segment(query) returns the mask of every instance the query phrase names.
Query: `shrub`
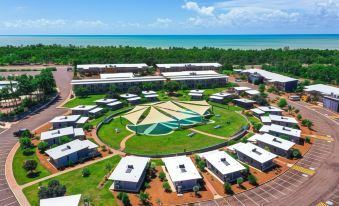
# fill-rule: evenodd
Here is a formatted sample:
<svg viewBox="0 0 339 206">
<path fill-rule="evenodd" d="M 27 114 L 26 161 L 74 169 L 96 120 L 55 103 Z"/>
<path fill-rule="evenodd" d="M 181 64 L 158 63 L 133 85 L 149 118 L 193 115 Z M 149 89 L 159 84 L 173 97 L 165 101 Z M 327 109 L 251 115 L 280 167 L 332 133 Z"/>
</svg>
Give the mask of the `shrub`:
<svg viewBox="0 0 339 206">
<path fill-rule="evenodd" d="M 67 143 L 73 140 L 68 136 L 64 136 L 60 138 L 60 145 L 66 144 Z"/>
<path fill-rule="evenodd" d="M 293 110 L 296 112 L 294 113 L 298 113 L 297 114 L 301 111 L 298 109 Z"/>
<path fill-rule="evenodd" d="M 126 206 L 130 205 L 130 201 L 128 196 L 126 192 L 120 192 L 117 197 L 118 199 L 122 201 L 123 205 Z"/>
<path fill-rule="evenodd" d="M 66 186 L 59 184 L 61 183 L 57 180 L 50 180 L 47 187 L 43 186 L 40 187 L 38 194 L 39 198 L 42 199 L 50 198 L 55 197 L 60 197 L 65 195 L 66 191 Z"/>
<path fill-rule="evenodd" d="M 144 185 L 145 188 L 150 188 L 151 187 L 149 182 L 145 182 Z"/>
<path fill-rule="evenodd" d="M 91 174 L 89 169 L 87 168 L 83 168 L 82 172 L 82 176 L 85 177 L 91 176 L 89 175 Z"/>
<path fill-rule="evenodd" d="M 140 192 L 139 195 L 139 197 L 141 201 L 144 205 L 147 205 L 150 197 L 149 198 L 149 194 L 145 192 Z"/>
<path fill-rule="evenodd" d="M 245 180 L 241 177 L 240 177 L 238 178 L 237 179 L 237 183 L 239 186 L 240 187 L 241 187 L 244 181 Z"/>
<path fill-rule="evenodd" d="M 298 120 L 301 120 L 302 119 L 302 115 L 300 114 L 298 114 L 297 117 Z"/>
<path fill-rule="evenodd" d="M 35 151 L 30 148 L 27 148 L 23 150 L 23 155 L 28 156 L 32 156 L 30 155 L 34 154 Z"/>
<path fill-rule="evenodd" d="M 306 143 L 310 144 L 311 142 L 311 138 L 308 136 L 306 136 L 305 141 Z"/>
<path fill-rule="evenodd" d="M 200 186 L 199 185 L 195 185 L 193 188 L 193 192 L 195 193 L 195 196 L 197 196 L 199 191 L 200 191 Z"/>
<path fill-rule="evenodd" d="M 37 161 L 33 160 L 26 160 L 23 165 L 23 168 L 30 174 L 32 174 L 37 167 L 38 164 Z"/>
<path fill-rule="evenodd" d="M 255 131 L 259 131 L 263 125 L 263 124 L 259 122 L 255 122 L 253 125 L 253 127 Z"/>
<path fill-rule="evenodd" d="M 29 130 L 25 130 L 21 132 L 20 136 L 21 138 L 26 137 L 30 138 L 31 136 L 32 138 L 32 135 L 30 131 Z"/>
<path fill-rule="evenodd" d="M 282 98 L 281 97 L 278 103 L 278 106 L 281 108 L 283 108 L 287 106 L 287 102 L 286 99 Z"/>
<path fill-rule="evenodd" d="M 255 187 L 257 184 L 257 179 L 254 175 L 250 174 L 249 174 L 247 178 L 250 184 L 254 185 Z"/>
<path fill-rule="evenodd" d="M 83 128 L 85 131 L 89 131 L 93 129 L 93 125 L 89 124 L 91 123 L 87 123 L 85 124 L 84 124 Z"/>
<path fill-rule="evenodd" d="M 159 173 L 159 177 L 161 181 L 164 181 L 166 179 L 166 175 L 163 171 Z"/>
<path fill-rule="evenodd" d="M 230 194 L 230 195 L 234 193 L 232 189 L 231 184 L 227 182 L 225 182 L 224 185 L 224 190 L 225 194 Z"/>
<path fill-rule="evenodd" d="M 48 148 L 48 143 L 47 142 L 43 142 L 43 141 L 38 144 L 38 149 L 40 153 L 44 153 Z"/>
<path fill-rule="evenodd" d="M 172 192 L 171 188 L 168 182 L 167 181 L 162 184 L 162 185 L 166 193 L 167 192 Z"/>
<path fill-rule="evenodd" d="M 302 156 L 300 151 L 297 149 L 293 149 L 292 153 L 292 157 L 295 158 L 301 158 L 301 156 Z"/>
<path fill-rule="evenodd" d="M 197 164 L 198 168 L 202 171 L 205 171 L 206 163 L 204 160 L 199 160 Z"/>
<path fill-rule="evenodd" d="M 310 130 L 313 125 L 313 122 L 311 120 L 305 119 L 303 120 L 302 121 L 302 125 L 308 127 Z"/>
<path fill-rule="evenodd" d="M 32 146 L 31 139 L 28 137 L 23 137 L 19 139 L 20 146 L 22 149 L 31 148 Z"/>
</svg>

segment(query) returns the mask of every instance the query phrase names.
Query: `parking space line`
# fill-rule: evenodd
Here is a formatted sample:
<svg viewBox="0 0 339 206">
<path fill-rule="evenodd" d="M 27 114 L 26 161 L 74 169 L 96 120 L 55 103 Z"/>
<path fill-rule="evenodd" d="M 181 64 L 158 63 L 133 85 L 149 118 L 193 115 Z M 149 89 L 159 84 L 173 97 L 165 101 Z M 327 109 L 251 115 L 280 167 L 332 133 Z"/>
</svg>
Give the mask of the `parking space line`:
<svg viewBox="0 0 339 206">
<path fill-rule="evenodd" d="M 3 206 L 7 206 L 12 205 L 18 202 L 15 201 L 10 203 L 9 203 Z"/>
<path fill-rule="evenodd" d="M 0 191 L 3 191 L 11 189 L 9 188 L 4 188 L 6 189 L 1 189 Z"/>
<path fill-rule="evenodd" d="M 214 200 L 215 204 L 219 206 L 220 206 L 216 200 Z"/>
<path fill-rule="evenodd" d="M 269 203 L 267 202 L 271 202 L 269 201 L 257 192 L 253 190 L 249 190 L 249 191 L 258 196 L 266 202 Z"/>
<path fill-rule="evenodd" d="M 14 197 L 13 195 L 11 196 L 10 196 L 0 200 L 0 202 L 3 201 L 7 200 Z"/>
<path fill-rule="evenodd" d="M 292 192 L 293 192 L 295 191 L 281 184 L 276 181 L 272 181 L 272 183 L 276 184 Z"/>
<path fill-rule="evenodd" d="M 244 204 L 234 195 L 235 196 L 231 196 L 234 197 L 241 205 L 245 206 L 245 204 Z"/>
<path fill-rule="evenodd" d="M 299 185 L 294 184 L 289 181 L 291 180 L 278 179 L 281 180 L 284 182 L 285 182 L 290 185 L 295 187 L 296 188 L 300 187 L 299 186 Z"/>
<path fill-rule="evenodd" d="M 318 161 L 320 160 L 315 160 L 315 162 L 313 162 L 309 160 L 306 159 L 302 159 L 297 163 L 301 162 L 305 162 L 310 164 L 311 165 L 315 165 L 319 166 L 322 164 Z"/>
<path fill-rule="evenodd" d="M 260 206 L 259 204 L 250 197 L 244 193 L 239 193 L 242 195 L 243 195 L 248 199 L 254 203 L 255 205 Z M 250 191 L 250 190 L 249 189 L 249 191 Z"/>
<path fill-rule="evenodd" d="M 305 157 L 302 159 L 300 160 L 304 160 L 305 159 L 309 161 L 310 158 L 313 162 L 314 161 L 323 162 L 325 160 L 320 160 L 316 158 L 310 157 Z"/>
<path fill-rule="evenodd" d="M 297 179 L 293 178 L 293 176 L 288 176 L 284 177 L 285 178 L 292 179 L 294 181 L 301 182 L 299 183 L 304 183 L 304 182 Z M 283 177 L 280 177 L 279 175 L 278 179 L 280 179 L 284 180 Z"/>
<path fill-rule="evenodd" d="M 269 193 L 261 188 L 262 187 L 256 187 L 259 189 L 270 196 L 275 197 L 273 198 L 278 199 L 278 197 L 277 197 L 271 193 Z"/>
<path fill-rule="evenodd" d="M 312 155 L 312 153 L 316 153 L 320 155 L 327 156 L 332 153 L 324 150 L 322 151 L 323 150 L 319 150 L 315 148 L 313 148 L 312 151 L 310 151 Z"/>
<path fill-rule="evenodd" d="M 225 201 L 227 205 L 231 206 L 231 204 L 225 199 L 227 198 L 220 198 Z"/>
<path fill-rule="evenodd" d="M 336 201 L 331 198 L 330 200 L 335 203 L 338 204 L 339 204 L 339 202 Z"/>
<path fill-rule="evenodd" d="M 279 190 L 278 190 L 275 188 L 267 184 L 264 185 L 267 186 L 272 189 L 280 193 L 285 196 L 286 194 L 282 192 Z"/>
</svg>

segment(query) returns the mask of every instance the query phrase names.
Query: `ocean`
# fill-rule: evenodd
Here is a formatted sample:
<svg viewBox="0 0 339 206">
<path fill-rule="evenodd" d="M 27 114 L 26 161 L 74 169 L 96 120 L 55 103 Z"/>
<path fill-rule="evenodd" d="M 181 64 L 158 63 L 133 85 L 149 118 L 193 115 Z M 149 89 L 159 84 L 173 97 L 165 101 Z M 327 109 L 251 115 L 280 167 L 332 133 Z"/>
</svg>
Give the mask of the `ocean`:
<svg viewBox="0 0 339 206">
<path fill-rule="evenodd" d="M 288 47 L 291 49 L 303 48 L 322 49 L 339 49 L 339 34 L 302 34 L 298 35 L 0 35 L 0 46 L 4 46 L 11 45 L 15 46 L 41 44 L 50 45 L 54 44 L 66 46 L 70 45 L 81 46 L 120 46 L 143 47 L 151 48 L 158 47 L 164 48 L 175 47 L 191 48 L 196 47 L 200 48 L 205 47 L 211 47 L 227 49 L 250 49 L 283 48 Z"/>
</svg>

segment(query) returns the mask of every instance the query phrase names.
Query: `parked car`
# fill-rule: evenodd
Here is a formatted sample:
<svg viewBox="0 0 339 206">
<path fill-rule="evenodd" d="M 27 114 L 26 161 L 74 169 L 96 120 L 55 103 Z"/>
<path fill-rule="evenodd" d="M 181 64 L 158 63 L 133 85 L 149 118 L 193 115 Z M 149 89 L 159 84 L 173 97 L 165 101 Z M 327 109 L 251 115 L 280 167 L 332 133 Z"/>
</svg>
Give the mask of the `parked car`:
<svg viewBox="0 0 339 206">
<path fill-rule="evenodd" d="M 300 101 L 300 96 L 294 95 L 290 96 L 289 95 L 289 100 L 294 101 Z"/>
<path fill-rule="evenodd" d="M 14 136 L 19 137 L 25 132 L 28 131 L 30 135 L 31 138 L 32 136 L 32 134 L 31 134 L 29 129 L 25 128 L 22 128 L 14 132 L 13 133 Z"/>
</svg>

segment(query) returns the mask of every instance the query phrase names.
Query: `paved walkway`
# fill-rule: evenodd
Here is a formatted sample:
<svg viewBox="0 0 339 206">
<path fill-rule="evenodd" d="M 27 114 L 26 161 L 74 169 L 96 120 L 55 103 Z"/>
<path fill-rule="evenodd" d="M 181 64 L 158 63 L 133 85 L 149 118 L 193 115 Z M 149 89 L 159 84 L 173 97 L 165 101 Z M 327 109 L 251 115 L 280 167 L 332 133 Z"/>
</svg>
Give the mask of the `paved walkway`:
<svg viewBox="0 0 339 206">
<path fill-rule="evenodd" d="M 202 134 L 208 136 L 220 139 L 227 140 L 228 138 L 212 134 L 204 132 L 203 132 L 192 128 L 188 129 L 194 132 Z"/>
<path fill-rule="evenodd" d="M 135 135 L 135 133 L 133 133 L 127 136 L 121 141 L 120 145 L 120 149 L 118 150 L 123 151 L 124 151 L 125 147 L 126 147 L 126 143 L 128 140 L 129 139 Z"/>
</svg>

